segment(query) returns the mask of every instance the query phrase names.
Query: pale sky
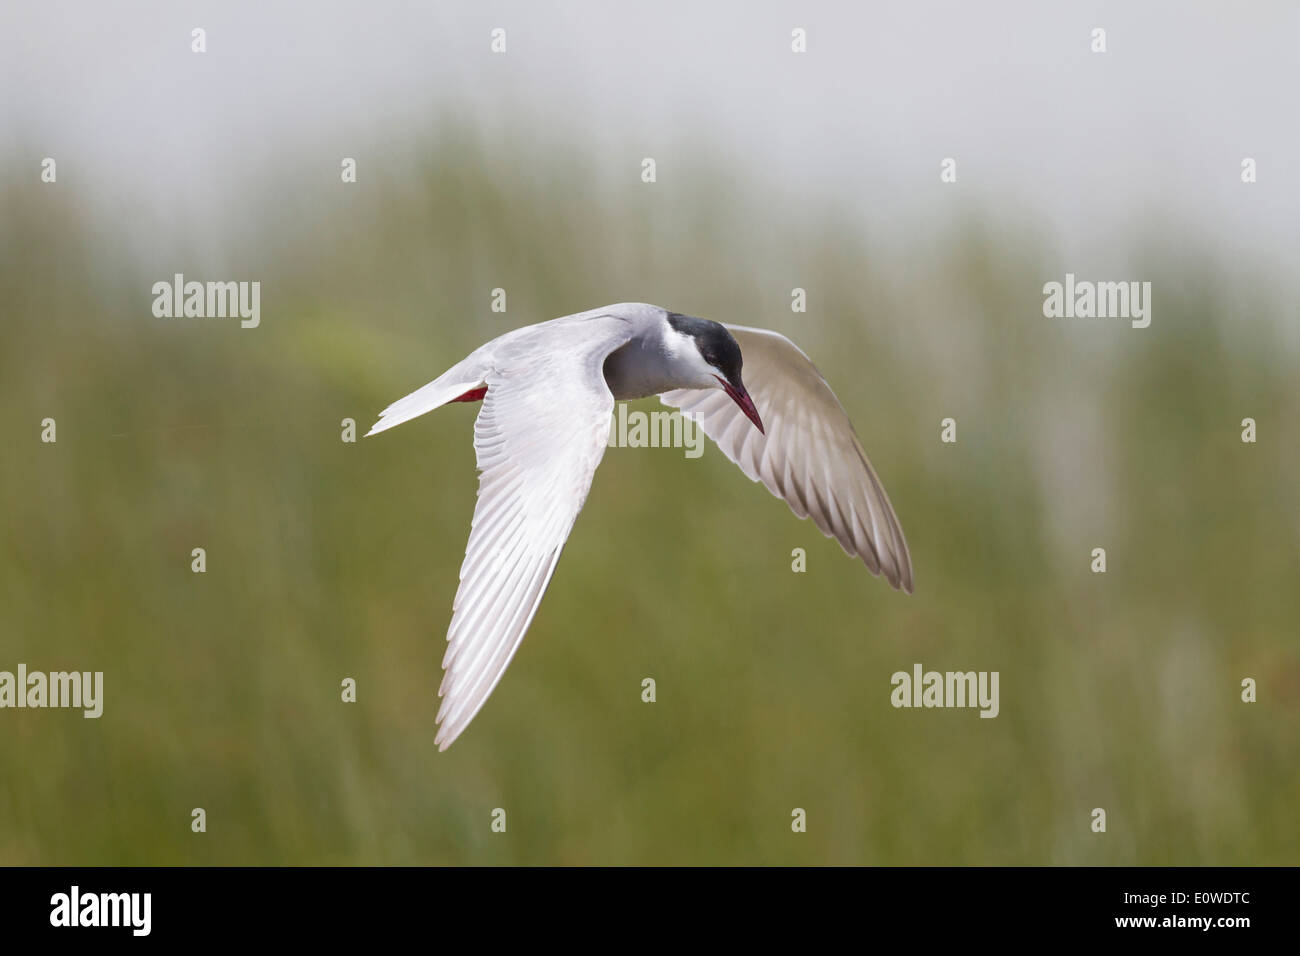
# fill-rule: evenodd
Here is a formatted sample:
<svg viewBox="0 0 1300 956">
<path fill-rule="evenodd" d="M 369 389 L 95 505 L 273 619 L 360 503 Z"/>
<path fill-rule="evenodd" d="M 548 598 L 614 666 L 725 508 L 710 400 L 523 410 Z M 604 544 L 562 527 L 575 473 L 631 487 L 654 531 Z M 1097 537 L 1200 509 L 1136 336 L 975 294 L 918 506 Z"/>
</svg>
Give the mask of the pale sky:
<svg viewBox="0 0 1300 956">
<path fill-rule="evenodd" d="M 157 208 L 201 211 L 216 228 L 248 192 L 248 181 L 291 174 L 319 151 L 330 164 L 369 143 L 419 142 L 440 116 L 463 115 L 480 127 L 487 142 L 562 156 L 559 146 L 591 159 L 606 181 L 638 174 L 641 156 L 656 156 L 660 176 L 688 175 L 691 164 L 714 162 L 754 189 L 756 204 L 836 198 L 878 236 L 948 229 L 955 198 L 1032 221 L 1067 247 L 1112 249 L 1159 214 L 1171 214 L 1216 250 L 1267 261 L 1284 273 L 1300 252 L 1300 124 L 1298 120 L 1300 2 L 890 2 L 421 2 L 94 2 L 11 0 L 0 7 L 0 160 L 7 167 L 58 157 L 61 183 L 84 179 L 117 199 Z M 939 164 L 945 156 L 957 159 L 958 184 L 940 185 Z M 1239 182 L 1243 157 L 1258 161 L 1258 183 Z M 190 30 L 206 28 L 208 53 L 190 52 Z M 493 27 L 507 30 L 507 53 L 488 51 Z M 794 27 L 807 29 L 808 53 L 789 50 Z M 1106 29 L 1107 53 L 1090 52 L 1092 28 Z"/>
</svg>

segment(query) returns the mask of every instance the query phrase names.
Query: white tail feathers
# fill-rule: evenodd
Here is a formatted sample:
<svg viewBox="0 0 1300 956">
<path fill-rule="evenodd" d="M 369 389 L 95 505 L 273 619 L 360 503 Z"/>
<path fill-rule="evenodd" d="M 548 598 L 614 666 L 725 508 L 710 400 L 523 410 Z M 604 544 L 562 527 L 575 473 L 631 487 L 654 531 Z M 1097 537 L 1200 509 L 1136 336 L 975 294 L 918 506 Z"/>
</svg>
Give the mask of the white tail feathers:
<svg viewBox="0 0 1300 956">
<path fill-rule="evenodd" d="M 432 382 L 396 401 L 382 411 L 376 424 L 366 433 L 367 437 L 384 431 L 450 402 L 466 393 L 484 385 L 480 379 L 467 379 L 459 367 L 451 370 Z M 448 379 L 456 372 L 454 381 Z"/>
</svg>

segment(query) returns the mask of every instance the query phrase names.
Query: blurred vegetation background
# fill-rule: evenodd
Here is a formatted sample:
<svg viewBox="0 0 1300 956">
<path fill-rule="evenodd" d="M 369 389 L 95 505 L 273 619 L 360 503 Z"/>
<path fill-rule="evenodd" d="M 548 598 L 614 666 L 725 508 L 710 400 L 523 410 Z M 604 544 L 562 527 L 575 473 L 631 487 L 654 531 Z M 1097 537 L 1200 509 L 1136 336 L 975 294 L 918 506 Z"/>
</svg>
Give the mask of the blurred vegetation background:
<svg viewBox="0 0 1300 956">
<path fill-rule="evenodd" d="M 0 464 L 0 669 L 103 670 L 106 702 L 99 721 L 72 711 L 0 711 L 0 864 L 410 864 L 443 863 L 1298 864 L 1300 528 L 1294 304 L 1272 276 L 1252 274 L 1225 249 L 1159 223 L 1098 261 L 1066 256 L 1013 212 L 975 208 L 947 235 L 881 235 L 834 204 L 778 202 L 716 159 L 653 186 L 604 178 L 575 150 L 531 132 L 489 149 L 469 128 L 444 119 L 399 143 L 379 142 L 352 186 L 329 164 L 268 169 L 222 231 L 183 215 L 141 242 L 124 239 L 131 198 L 106 215 L 69 179 L 39 184 L 28 153 L 7 154 L 0 191 L 0 424 L 8 440 Z M 513 665 L 467 733 L 444 755 L 433 747 L 440 657 L 476 491 L 471 406 L 450 406 L 374 439 L 340 441 L 342 418 L 366 430 L 382 407 L 432 378 L 483 341 L 523 324 L 628 299 L 789 333 L 836 387 L 897 507 L 915 560 L 916 594 L 895 594 L 709 446 L 697 461 L 673 449 L 609 449 L 547 597 Z M 260 280 L 262 326 L 244 331 L 235 320 L 154 319 L 150 286 L 178 271 L 195 280 Z M 1065 276 L 1152 281 L 1154 322 L 1044 319 L 1041 287 Z M 892 709 L 890 675 L 919 661 L 929 670 L 999 670 L 1002 711 Z M 1108 574 L 1089 572 L 1091 548 L 1107 548 Z M 942 418 L 957 419 L 958 444 L 939 442 Z M 808 289 L 808 313 L 790 313 L 793 287 Z M 1242 678 L 1258 680 L 1259 703 L 1240 702 Z M 57 419 L 57 444 L 39 442 L 42 418 Z M 1107 809 L 1108 833 L 1089 831 L 1092 808 Z M 1258 444 L 1240 442 L 1245 416 L 1258 420 Z M 494 287 L 508 290 L 508 313 L 489 311 Z M 808 549 L 808 573 L 791 573 L 794 547 Z M 642 678 L 656 678 L 658 703 L 641 703 Z M 807 834 L 791 833 L 792 808 L 808 811 Z M 190 572 L 192 548 L 207 549 L 207 573 Z M 357 703 L 340 702 L 342 678 L 357 679 Z M 193 807 L 207 810 L 207 834 L 190 832 Z M 508 813 L 506 834 L 489 830 L 496 807 Z"/>
</svg>

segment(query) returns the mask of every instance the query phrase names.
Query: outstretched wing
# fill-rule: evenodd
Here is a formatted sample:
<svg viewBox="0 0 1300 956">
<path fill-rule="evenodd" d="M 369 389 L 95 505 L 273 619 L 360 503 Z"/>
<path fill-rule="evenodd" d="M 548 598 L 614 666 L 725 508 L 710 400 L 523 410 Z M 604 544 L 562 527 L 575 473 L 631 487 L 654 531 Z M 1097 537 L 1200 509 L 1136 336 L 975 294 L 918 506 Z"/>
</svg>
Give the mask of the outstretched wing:
<svg viewBox="0 0 1300 956">
<path fill-rule="evenodd" d="M 720 449 L 754 481 L 760 481 L 776 496 L 784 499 L 799 518 L 811 517 L 823 534 L 835 537 L 849 555 L 859 557 L 873 574 L 882 575 L 892 586 L 911 593 L 913 584 L 911 561 L 904 535 L 885 491 L 834 392 L 807 356 L 783 335 L 765 330 L 727 325 L 742 351 L 744 383 L 765 425 L 766 435 L 760 433 L 726 394 L 717 390 L 673 390 L 660 395 L 662 401 L 695 419 Z"/>
<path fill-rule="evenodd" d="M 614 400 L 602 373 L 604 358 L 630 338 L 630 326 L 617 318 L 603 317 L 580 323 L 548 323 L 535 327 L 537 333 L 515 339 L 492 356 L 484 380 L 487 390 L 475 428 L 475 445 L 480 477 L 478 497 L 447 639 L 436 742 L 443 751 L 464 731 L 492 692 L 518 648 L 544 594 L 606 446 Z"/>
</svg>

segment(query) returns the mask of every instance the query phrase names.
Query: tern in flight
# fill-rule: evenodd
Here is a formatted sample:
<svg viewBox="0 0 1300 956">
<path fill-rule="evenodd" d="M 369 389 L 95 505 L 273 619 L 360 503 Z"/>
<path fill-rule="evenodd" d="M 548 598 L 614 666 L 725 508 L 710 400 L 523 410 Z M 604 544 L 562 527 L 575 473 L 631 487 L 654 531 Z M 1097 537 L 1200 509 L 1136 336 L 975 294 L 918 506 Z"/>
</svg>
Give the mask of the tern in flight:
<svg viewBox="0 0 1300 956">
<path fill-rule="evenodd" d="M 694 420 L 744 473 L 784 500 L 800 519 L 811 516 L 818 528 L 895 588 L 911 593 L 913 582 L 909 553 L 899 522 L 839 400 L 807 356 L 786 337 L 771 331 L 717 323 L 646 304 L 626 302 L 523 327 L 488 342 L 432 382 L 388 406 L 367 435 L 374 435 L 450 402 L 483 402 L 473 433 L 480 485 L 447 639 L 436 742 L 443 751 L 465 730 L 500 680 L 535 615 L 606 448 L 615 401 L 656 395 Z"/>
</svg>

